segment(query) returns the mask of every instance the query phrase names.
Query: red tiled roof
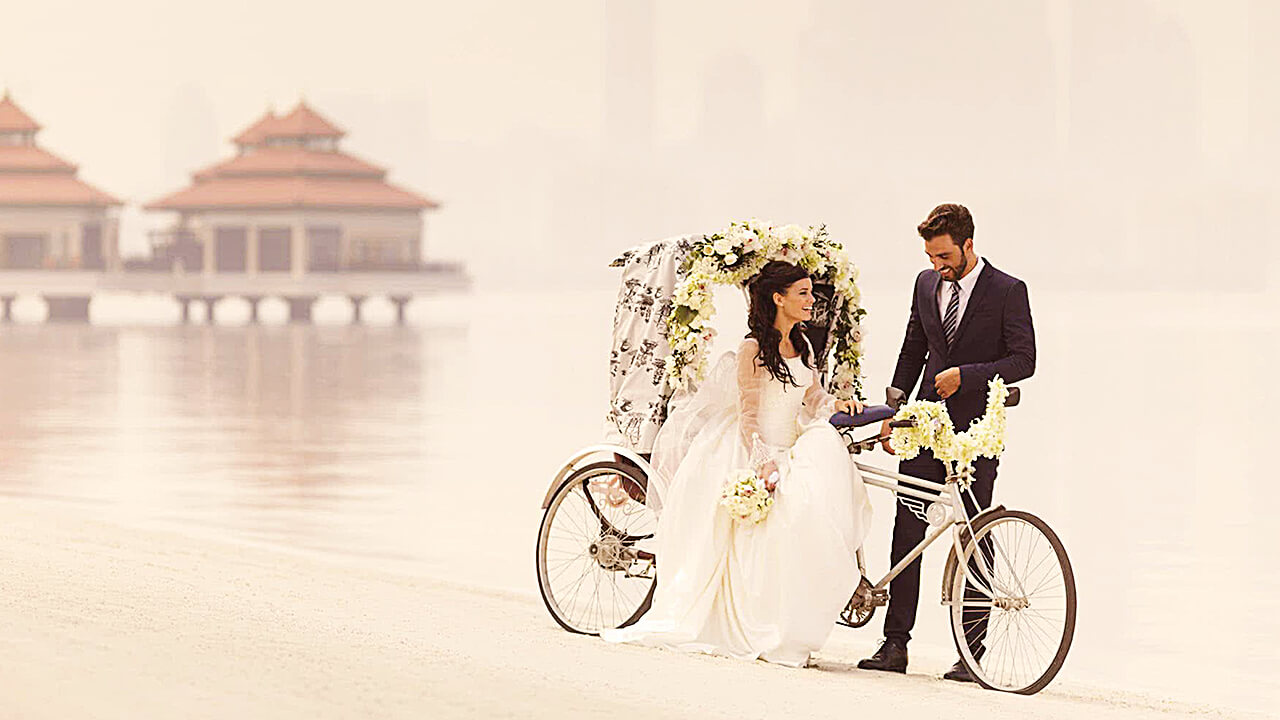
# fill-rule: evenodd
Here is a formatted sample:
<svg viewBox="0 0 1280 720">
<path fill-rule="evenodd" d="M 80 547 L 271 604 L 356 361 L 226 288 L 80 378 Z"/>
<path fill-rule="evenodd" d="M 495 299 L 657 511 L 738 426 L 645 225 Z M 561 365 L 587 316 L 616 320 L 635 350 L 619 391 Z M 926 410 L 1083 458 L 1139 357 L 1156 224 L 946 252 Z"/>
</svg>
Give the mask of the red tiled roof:
<svg viewBox="0 0 1280 720">
<path fill-rule="evenodd" d="M 239 145 L 252 145 L 260 143 L 265 139 L 270 128 L 279 121 L 273 111 L 268 111 L 268 113 L 248 128 L 234 138 L 234 142 Z"/>
<path fill-rule="evenodd" d="M 369 178 L 379 179 L 385 177 L 386 171 L 380 167 L 338 151 L 322 151 L 293 147 L 265 147 L 222 162 L 195 173 L 194 177 L 197 182 L 219 177 L 234 177 L 276 175 L 318 175 Z"/>
<path fill-rule="evenodd" d="M 341 178 L 302 175 L 304 176 L 214 177 L 144 206 L 150 210 L 184 210 L 241 208 L 250 209 L 318 208 L 355 209 L 391 209 L 420 210 L 434 208 L 439 205 L 433 200 L 373 178 Z"/>
<path fill-rule="evenodd" d="M 424 210 L 439 207 L 435 201 L 387 183 L 385 169 L 336 150 L 307 146 L 271 145 L 266 142 L 273 138 L 338 138 L 346 134 L 301 101 L 288 115 L 279 118 L 270 112 L 236 137 L 243 150 L 239 156 L 216 164 L 195 173 L 192 186 L 143 206 L 151 210 L 254 209 L 373 209 Z"/>
<path fill-rule="evenodd" d="M 289 114 L 279 119 L 277 123 L 271 126 L 269 137 L 341 137 L 346 133 L 321 116 L 307 105 L 305 101 L 301 101 Z"/>
<path fill-rule="evenodd" d="M 0 145 L 0 173 L 9 172 L 63 172 L 72 173 L 76 172 L 76 167 L 40 147 L 28 145 L 13 146 L 9 145 Z"/>
<path fill-rule="evenodd" d="M 4 96 L 0 100 L 0 132 L 11 131 L 35 131 L 40 129 L 40 125 L 25 112 L 14 103 L 6 90 Z"/>
<path fill-rule="evenodd" d="M 79 206 L 102 207 L 122 204 L 119 200 L 80 180 L 70 173 L 0 173 L 0 206 Z"/>
<path fill-rule="evenodd" d="M 260 145 L 270 138 L 329 137 L 341 138 L 346 133 L 321 116 L 304 102 L 300 102 L 291 112 L 284 116 L 277 116 L 271 111 L 235 137 L 234 142 L 238 145 Z"/>
</svg>

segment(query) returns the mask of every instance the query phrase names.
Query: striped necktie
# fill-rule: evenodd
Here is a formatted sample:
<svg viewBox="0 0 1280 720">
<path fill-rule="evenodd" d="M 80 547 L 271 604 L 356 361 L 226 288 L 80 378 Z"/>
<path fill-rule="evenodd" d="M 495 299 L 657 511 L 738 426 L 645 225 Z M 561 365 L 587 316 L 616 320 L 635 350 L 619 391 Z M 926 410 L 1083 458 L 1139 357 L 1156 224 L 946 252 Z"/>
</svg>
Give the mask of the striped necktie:
<svg viewBox="0 0 1280 720">
<path fill-rule="evenodd" d="M 948 349 L 953 345 L 958 327 L 960 311 L 960 287 L 958 282 L 950 281 L 951 289 L 951 293 L 943 323 L 945 336 L 947 341 Z"/>
</svg>

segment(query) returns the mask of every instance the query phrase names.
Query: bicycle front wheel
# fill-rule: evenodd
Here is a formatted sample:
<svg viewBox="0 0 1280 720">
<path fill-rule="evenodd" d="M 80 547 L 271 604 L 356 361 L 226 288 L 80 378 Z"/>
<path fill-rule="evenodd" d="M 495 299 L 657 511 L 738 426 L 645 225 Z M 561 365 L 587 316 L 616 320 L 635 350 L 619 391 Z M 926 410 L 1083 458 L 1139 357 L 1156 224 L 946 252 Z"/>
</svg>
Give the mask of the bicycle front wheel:
<svg viewBox="0 0 1280 720">
<path fill-rule="evenodd" d="M 961 557 L 951 557 L 945 586 L 949 588 L 952 633 L 961 659 L 974 678 L 985 688 L 1030 695 L 1046 687 L 1061 669 L 1073 639 L 1076 616 L 1076 590 L 1072 568 L 1061 540 L 1043 520 L 1027 512 L 1000 510 L 980 519 L 972 534 L 965 532 Z"/>
</svg>

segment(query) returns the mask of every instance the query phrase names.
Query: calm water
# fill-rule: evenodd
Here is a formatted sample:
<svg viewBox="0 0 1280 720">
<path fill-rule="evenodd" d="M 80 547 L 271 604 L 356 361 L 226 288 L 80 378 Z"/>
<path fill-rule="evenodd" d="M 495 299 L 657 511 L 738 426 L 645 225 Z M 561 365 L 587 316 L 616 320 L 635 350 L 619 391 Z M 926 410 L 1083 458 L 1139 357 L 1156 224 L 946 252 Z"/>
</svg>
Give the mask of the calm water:
<svg viewBox="0 0 1280 720">
<path fill-rule="evenodd" d="M 472 584 L 534 593 L 533 543 L 545 486 L 564 455 L 598 438 L 605 391 L 612 290 L 546 297 L 475 297 L 433 301 L 414 308 L 414 327 L 6 326 L 0 329 L 0 493 L 94 506 L 105 516 L 307 552 Z M 1023 384 L 1027 401 L 1010 415 L 1011 443 L 997 485 L 997 501 L 1038 513 L 1058 529 L 1073 559 L 1081 598 L 1076 640 L 1063 682 L 1132 689 L 1170 698 L 1261 710 L 1277 708 L 1280 623 L 1273 609 L 1279 594 L 1272 451 L 1280 405 L 1273 360 L 1280 347 L 1280 322 L 1252 299 L 1033 297 L 1041 358 L 1036 378 Z M 870 291 L 869 387 L 882 387 L 892 368 L 907 300 L 895 291 Z M 946 553 L 928 554 L 917 642 L 947 646 L 950 640 L 941 608 L 930 604 Z M 877 520 L 868 551 L 874 572 L 885 570 L 891 515 L 888 496 L 876 490 Z M 879 632 L 879 618 L 862 631 L 870 648 Z"/>
</svg>

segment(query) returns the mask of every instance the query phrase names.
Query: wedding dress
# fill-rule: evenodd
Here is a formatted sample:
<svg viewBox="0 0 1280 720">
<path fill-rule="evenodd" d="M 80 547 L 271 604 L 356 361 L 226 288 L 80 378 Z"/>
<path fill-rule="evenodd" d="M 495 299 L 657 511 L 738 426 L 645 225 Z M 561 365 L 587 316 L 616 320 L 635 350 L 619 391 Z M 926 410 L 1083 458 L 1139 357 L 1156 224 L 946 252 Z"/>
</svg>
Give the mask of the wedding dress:
<svg viewBox="0 0 1280 720">
<path fill-rule="evenodd" d="M 603 639 L 802 666 L 824 643 L 861 578 L 854 559 L 871 523 L 871 506 L 861 478 L 836 430 L 828 423 L 836 399 L 821 388 L 816 373 L 796 357 L 784 361 L 798 386 L 780 382 L 756 362 L 757 343 L 749 338 L 736 353 L 725 353 L 693 398 L 675 408 L 655 440 L 649 502 L 659 512 L 656 538 L 658 581 L 652 608 L 634 626 L 602 632 Z M 776 462 L 780 476 L 769 515 L 759 524 L 735 523 L 718 504 L 723 484 L 734 469 L 758 469 L 769 460 Z"/>
</svg>

